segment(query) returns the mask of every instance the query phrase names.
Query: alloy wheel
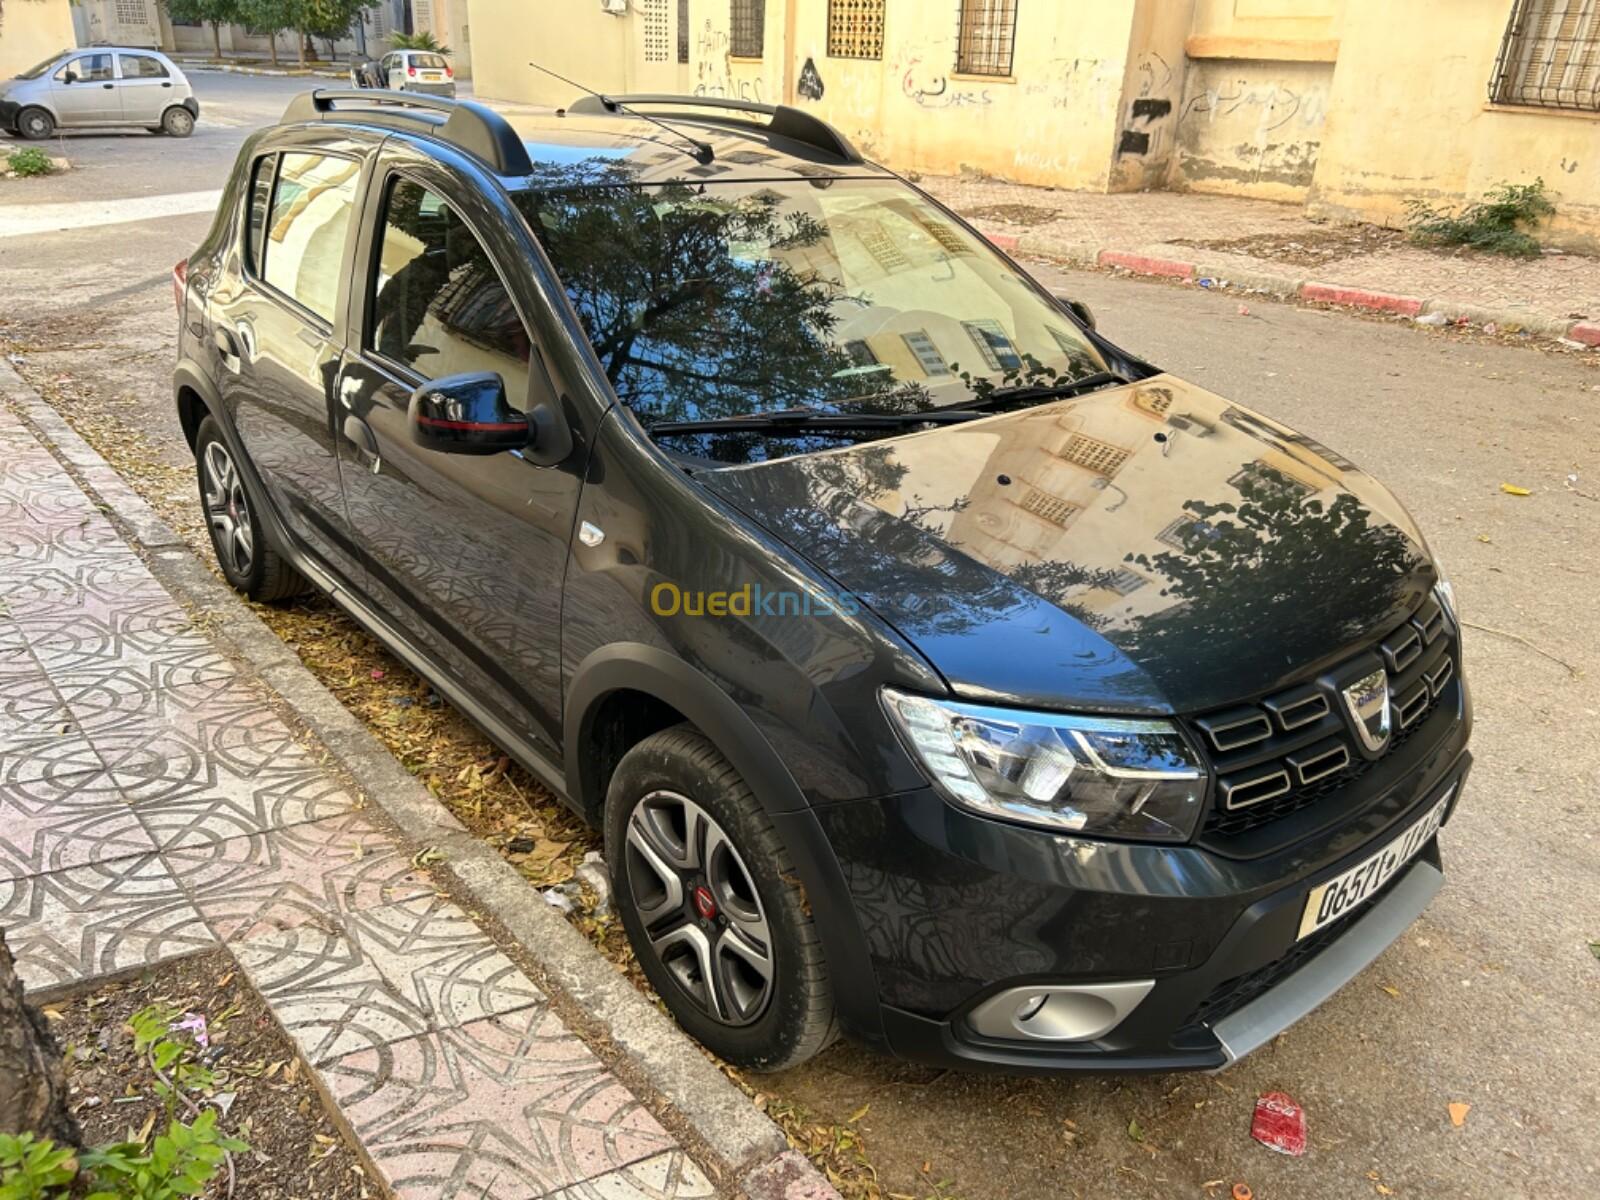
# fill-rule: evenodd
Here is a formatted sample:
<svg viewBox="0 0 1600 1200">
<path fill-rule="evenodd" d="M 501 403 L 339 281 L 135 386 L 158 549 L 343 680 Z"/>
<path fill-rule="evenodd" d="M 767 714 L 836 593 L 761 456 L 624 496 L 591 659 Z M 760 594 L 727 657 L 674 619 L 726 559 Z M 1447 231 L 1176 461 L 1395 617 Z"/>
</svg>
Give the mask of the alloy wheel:
<svg viewBox="0 0 1600 1200">
<path fill-rule="evenodd" d="M 713 1019 L 731 1026 L 748 1025 L 760 1018 L 771 998 L 776 975 L 771 928 L 750 872 L 721 825 L 697 803 L 680 794 L 664 790 L 649 793 L 638 802 L 628 820 L 625 855 L 627 895 L 639 917 L 653 953 L 691 1001 Z"/>
<path fill-rule="evenodd" d="M 253 534 L 249 510 L 240 475 L 226 448 L 221 442 L 214 441 L 207 444 L 203 457 L 204 486 L 203 501 L 217 554 L 241 577 L 249 576 L 253 563 Z"/>
</svg>

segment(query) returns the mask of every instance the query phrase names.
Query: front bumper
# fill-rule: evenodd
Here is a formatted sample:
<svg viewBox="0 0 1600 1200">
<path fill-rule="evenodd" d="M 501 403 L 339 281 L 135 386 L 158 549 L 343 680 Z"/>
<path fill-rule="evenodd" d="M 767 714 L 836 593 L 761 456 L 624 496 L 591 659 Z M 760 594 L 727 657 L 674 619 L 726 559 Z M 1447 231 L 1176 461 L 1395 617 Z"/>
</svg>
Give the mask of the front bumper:
<svg viewBox="0 0 1600 1200">
<path fill-rule="evenodd" d="M 0 99 L 0 129 L 9 132 L 15 131 L 17 118 L 21 110 L 21 104 L 7 99 Z"/>
<path fill-rule="evenodd" d="M 877 1020 L 864 1036 L 901 1057 L 943 1065 L 1019 1072 L 1221 1069 L 1311 1010 L 1380 953 L 1415 917 L 1443 879 L 1436 839 L 1364 906 L 1302 943 L 1295 940 L 1307 891 L 1356 864 L 1419 818 L 1453 787 L 1449 821 L 1470 767 L 1470 717 L 1463 691 L 1456 713 L 1440 712 L 1442 736 L 1415 740 L 1372 769 L 1347 819 L 1271 855 L 1232 859 L 1196 845 L 1162 846 L 1087 841 L 997 822 L 960 812 L 927 791 L 814 810 L 838 861 L 877 982 Z M 989 997 L 1020 987 L 1153 979 L 1147 996 L 1107 1034 L 1090 1042 L 1042 1042 L 979 1036 L 967 1017 Z"/>
</svg>

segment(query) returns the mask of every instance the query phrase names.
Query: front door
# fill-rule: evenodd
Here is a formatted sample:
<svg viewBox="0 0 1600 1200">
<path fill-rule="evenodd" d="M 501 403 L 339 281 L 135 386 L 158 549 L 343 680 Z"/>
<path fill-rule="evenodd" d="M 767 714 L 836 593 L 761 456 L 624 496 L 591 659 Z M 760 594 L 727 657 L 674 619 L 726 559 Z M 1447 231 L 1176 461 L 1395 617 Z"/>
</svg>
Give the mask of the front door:
<svg viewBox="0 0 1600 1200">
<path fill-rule="evenodd" d="M 113 65 L 113 56 L 109 51 L 79 54 L 59 68 L 52 78 L 51 97 L 58 115 L 58 123 L 64 127 L 119 123 L 122 119 L 121 100 Z"/>
<path fill-rule="evenodd" d="M 548 395 L 552 385 L 500 268 L 516 252 L 492 222 L 498 241 L 484 240 L 463 219 L 449 177 L 420 161 L 373 184 L 381 201 L 362 240 L 372 266 L 357 273 L 371 282 L 365 300 L 352 305 L 352 327 L 361 319 L 364 333 L 345 362 L 341 401 L 354 421 L 349 449 L 367 451 L 344 473 L 352 530 L 367 558 L 369 594 L 459 683 L 545 752 L 551 762 L 560 762 L 560 641 L 562 585 L 581 479 L 579 465 L 536 466 L 514 451 L 474 458 L 422 449 L 410 438 L 406 415 L 412 390 L 428 380 L 469 372 L 498 372 L 514 407 Z"/>
<path fill-rule="evenodd" d="M 169 70 L 160 60 L 151 55 L 129 52 L 118 52 L 121 79 L 120 88 L 123 120 L 130 124 L 154 127 L 159 125 L 166 108 L 172 103 L 175 91 Z"/>
<path fill-rule="evenodd" d="M 295 538 L 348 582 L 361 579 L 361 568 L 352 560 L 332 418 L 344 337 L 342 319 L 349 242 L 361 187 L 362 159 L 353 156 L 288 149 L 261 155 L 252 164 L 246 256 L 242 271 L 228 272 L 212 296 L 213 327 L 208 332 L 216 377 L 222 381 L 223 401 L 274 508 Z"/>
</svg>

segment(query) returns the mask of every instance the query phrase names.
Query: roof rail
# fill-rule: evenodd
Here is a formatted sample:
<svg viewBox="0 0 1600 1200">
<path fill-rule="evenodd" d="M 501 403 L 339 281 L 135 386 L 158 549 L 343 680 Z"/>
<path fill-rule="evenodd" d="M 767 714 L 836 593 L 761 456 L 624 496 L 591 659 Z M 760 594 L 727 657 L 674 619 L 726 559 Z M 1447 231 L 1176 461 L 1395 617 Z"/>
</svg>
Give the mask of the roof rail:
<svg viewBox="0 0 1600 1200">
<path fill-rule="evenodd" d="M 534 169 L 525 145 L 503 116 L 477 103 L 377 89 L 319 89 L 296 96 L 283 114 L 283 124 L 347 118 L 426 134 L 478 159 L 497 173 L 509 176 L 531 175 Z"/>
<path fill-rule="evenodd" d="M 813 148 L 850 163 L 864 162 L 863 158 L 848 139 L 834 127 L 809 113 L 790 106 L 774 106 L 726 98 L 664 94 L 637 94 L 613 96 L 584 96 L 567 107 L 567 112 L 576 115 L 626 115 L 627 108 L 708 108 L 770 117 L 770 123 L 762 127 L 772 134 Z"/>
</svg>

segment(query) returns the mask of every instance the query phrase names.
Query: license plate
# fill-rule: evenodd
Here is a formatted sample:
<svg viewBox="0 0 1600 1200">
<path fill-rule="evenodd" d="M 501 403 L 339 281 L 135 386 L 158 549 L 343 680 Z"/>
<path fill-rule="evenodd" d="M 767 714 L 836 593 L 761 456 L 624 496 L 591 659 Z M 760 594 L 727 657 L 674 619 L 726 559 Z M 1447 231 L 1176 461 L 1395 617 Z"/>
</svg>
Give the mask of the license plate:
<svg viewBox="0 0 1600 1200">
<path fill-rule="evenodd" d="M 1452 788 L 1425 816 L 1360 864 L 1312 889 L 1307 898 L 1297 938 L 1302 939 L 1347 915 L 1377 891 L 1415 856 L 1439 830 L 1454 789 Z"/>
<path fill-rule="evenodd" d="M 442 74 L 435 72 L 427 72 L 423 77 L 425 82 L 441 82 L 443 78 Z"/>
</svg>

